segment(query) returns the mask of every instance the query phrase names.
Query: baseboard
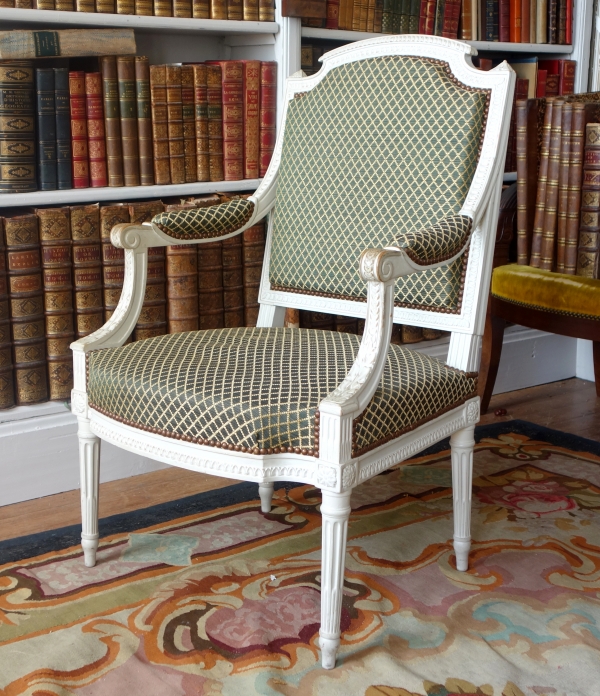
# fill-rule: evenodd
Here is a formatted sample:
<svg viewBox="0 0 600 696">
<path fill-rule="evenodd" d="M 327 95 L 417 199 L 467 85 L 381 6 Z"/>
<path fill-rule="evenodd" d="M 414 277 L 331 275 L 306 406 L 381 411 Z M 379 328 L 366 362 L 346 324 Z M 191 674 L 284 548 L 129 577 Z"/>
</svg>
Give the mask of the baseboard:
<svg viewBox="0 0 600 696">
<path fill-rule="evenodd" d="M 0 506 L 79 488 L 77 421 L 64 404 L 48 403 L 29 407 L 21 407 L 0 413 Z M 500 393 L 572 377 L 585 370 L 585 355 L 580 348 L 578 363 L 577 340 L 518 327 L 511 327 L 506 331 L 503 352 L 495 392 Z M 101 482 L 116 480 L 163 468 L 164 465 L 103 443 L 101 458 Z M 414 345 L 414 349 L 444 360 L 448 350 L 448 338 Z"/>
</svg>

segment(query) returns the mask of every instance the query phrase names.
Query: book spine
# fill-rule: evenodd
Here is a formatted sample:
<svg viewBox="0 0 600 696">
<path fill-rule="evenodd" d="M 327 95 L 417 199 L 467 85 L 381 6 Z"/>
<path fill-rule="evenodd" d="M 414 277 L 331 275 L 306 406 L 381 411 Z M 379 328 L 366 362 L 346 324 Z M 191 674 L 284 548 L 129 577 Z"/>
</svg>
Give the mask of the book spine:
<svg viewBox="0 0 600 696">
<path fill-rule="evenodd" d="M 119 102 L 117 67 L 115 56 L 105 56 L 100 59 L 103 92 L 105 127 L 108 177 L 108 186 L 113 187 L 124 186 L 122 149 Z"/>
<path fill-rule="evenodd" d="M 100 207 L 100 228 L 102 257 L 104 321 L 108 321 L 114 312 L 121 296 L 124 278 L 124 249 L 114 247 L 111 242 L 110 233 L 113 227 L 117 224 L 130 222 L 129 208 L 125 205 L 109 205 Z"/>
<path fill-rule="evenodd" d="M 540 262 L 540 268 L 546 270 L 553 270 L 557 220 L 558 190 L 558 184 L 560 169 L 562 116 L 563 100 L 555 100 L 553 107 L 548 163 L 547 185 Z"/>
<path fill-rule="evenodd" d="M 222 242 L 210 242 L 198 245 L 198 270 L 199 326 L 200 330 L 224 328 L 223 289 L 223 275 Z"/>
<path fill-rule="evenodd" d="M 100 328 L 104 322 L 103 305 L 102 270 L 100 232 L 99 204 L 81 206 L 74 206 L 70 207 L 71 229 L 71 237 L 73 244 L 73 275 L 75 319 L 75 328 L 77 339 L 86 336 Z"/>
<path fill-rule="evenodd" d="M 198 256 L 197 249 L 192 245 L 166 246 L 167 307 L 168 333 L 176 333 L 186 331 L 197 331 L 199 326 L 198 299 Z"/>
<path fill-rule="evenodd" d="M 33 9 L 33 4 L 32 0 L 5 0 L 7 7 L 13 7 L 21 9 Z M 71 11 L 75 8 L 71 5 L 70 9 Z"/>
<path fill-rule="evenodd" d="M 95 6 L 96 8 L 96 13 L 116 14 L 116 7 L 115 0 L 96 0 Z M 58 8 L 58 4 L 63 0 L 57 0 L 57 10 Z"/>
<path fill-rule="evenodd" d="M 547 5 L 548 16 L 547 21 L 547 43 L 552 44 L 556 44 L 558 41 L 558 0 L 548 0 Z"/>
<path fill-rule="evenodd" d="M 185 65 L 181 67 L 181 85 L 182 107 L 184 151 L 185 177 L 186 182 L 197 182 L 196 130 L 195 115 L 194 73 L 192 65 Z"/>
<path fill-rule="evenodd" d="M 49 400 L 69 400 L 73 384 L 73 363 L 70 345 L 75 336 L 74 320 L 72 269 L 72 247 L 69 208 L 36 209 L 39 226 L 43 275 L 46 351 L 48 366 Z"/>
<path fill-rule="evenodd" d="M 410 0 L 400 0 L 400 18 L 399 33 L 404 34 L 408 33 L 408 25 L 410 13 Z"/>
<path fill-rule="evenodd" d="M 407 33 L 414 34 L 418 33 L 420 5 L 420 0 L 410 0 L 409 5 L 409 11 Z M 458 30 L 458 21 L 460 17 L 461 4 L 460 0 L 455 4 L 456 22 L 457 32 Z"/>
<path fill-rule="evenodd" d="M 0 411 L 15 406 L 15 396 L 12 354 L 12 343 L 10 327 L 10 310 L 6 254 L 4 243 L 3 221 L 0 217 Z"/>
<path fill-rule="evenodd" d="M 393 34 L 393 0 L 384 0 L 383 8 L 382 25 L 382 33 L 387 34 Z"/>
<path fill-rule="evenodd" d="M 15 193 L 36 191 L 35 118 L 34 87 L 34 74 L 33 63 L 29 61 L 13 61 L 0 64 L 0 193 Z"/>
<path fill-rule="evenodd" d="M 259 21 L 259 0 L 243 0 L 243 19 L 246 21 Z M 338 28 L 336 24 L 336 28 Z"/>
<path fill-rule="evenodd" d="M 565 30 L 565 45 L 572 45 L 573 21 L 573 3 L 569 2 L 566 2 L 566 7 Z"/>
<path fill-rule="evenodd" d="M 537 75 L 536 92 L 536 97 L 541 98 L 545 97 L 547 93 L 547 71 L 545 70 L 538 69 Z"/>
<path fill-rule="evenodd" d="M 276 137 L 277 91 L 277 63 L 273 61 L 261 61 L 260 114 L 260 135 L 259 158 L 259 176 L 263 177 L 266 173 L 274 150 Z"/>
<path fill-rule="evenodd" d="M 75 0 L 76 11 L 79 12 L 95 13 L 96 10 L 95 5 L 95 0 Z"/>
<path fill-rule="evenodd" d="M 139 186 L 140 182 L 136 95 L 135 66 L 134 56 L 117 56 L 117 70 L 121 135 L 124 181 L 124 186 Z"/>
<path fill-rule="evenodd" d="M 516 105 L 516 160 L 517 182 L 517 255 L 518 263 L 522 265 L 528 265 L 531 251 L 531 245 L 533 226 L 533 218 L 535 210 L 537 162 L 537 112 L 538 104 L 536 100 L 517 100 Z"/>
<path fill-rule="evenodd" d="M 98 72 L 85 74 L 86 105 L 90 182 L 91 187 L 104 187 L 108 185 L 107 173 L 106 146 L 101 74 Z"/>
<path fill-rule="evenodd" d="M 222 76 L 221 65 L 210 65 L 206 66 L 207 72 L 207 89 L 208 123 L 209 159 L 210 181 L 220 181 L 224 180 L 223 161 L 222 91 Z"/>
<path fill-rule="evenodd" d="M 242 234 L 243 256 L 244 315 L 245 326 L 250 327 L 256 326 L 259 312 L 259 291 L 265 248 L 265 219 L 247 229 Z"/>
<path fill-rule="evenodd" d="M 543 230 L 544 226 L 546 192 L 547 184 L 550 141 L 553 107 L 554 100 L 547 100 L 543 126 L 536 200 L 536 206 L 531 250 L 530 265 L 533 267 L 540 267 L 540 262 Z"/>
<path fill-rule="evenodd" d="M 580 211 L 582 192 L 583 161 L 585 140 L 585 105 L 581 103 L 572 103 L 571 149 L 569 162 L 568 191 L 564 270 L 565 274 L 575 274 L 577 265 Z"/>
<path fill-rule="evenodd" d="M 243 20 L 243 4 L 242 0 L 227 0 L 227 19 L 232 20 Z"/>
<path fill-rule="evenodd" d="M 327 18 L 326 19 L 326 29 L 333 29 L 337 30 L 339 26 L 339 20 L 340 0 L 327 0 L 326 7 Z M 248 0 L 245 0 L 244 5 L 244 19 L 246 19 L 246 4 Z M 373 15 L 374 17 L 374 10 Z"/>
<path fill-rule="evenodd" d="M 154 16 L 158 16 L 167 17 L 173 16 L 172 4 L 171 0 L 154 0 Z"/>
<path fill-rule="evenodd" d="M 222 241 L 223 285 L 224 321 L 225 328 L 239 327 L 244 325 L 244 298 L 243 275 L 243 255 L 241 234 Z"/>
<path fill-rule="evenodd" d="M 571 103 L 565 103 L 562 108 L 562 114 L 558 192 L 557 227 L 556 260 L 556 272 L 565 273 L 566 251 L 567 215 L 569 194 L 568 183 L 570 166 L 572 119 L 573 111 Z"/>
<path fill-rule="evenodd" d="M 140 184 L 144 186 L 154 184 L 153 136 L 152 129 L 151 99 L 150 86 L 150 71 L 148 58 L 143 56 L 135 56 L 135 75 L 136 101 L 139 154 Z"/>
<path fill-rule="evenodd" d="M 192 0 L 192 15 L 194 18 L 205 19 L 210 19 L 210 0 Z"/>
<path fill-rule="evenodd" d="M 437 7 L 436 0 L 427 0 L 427 6 L 425 26 L 425 35 L 433 35 L 435 27 L 436 7 Z"/>
<path fill-rule="evenodd" d="M 531 15 L 530 8 L 531 0 L 521 0 L 521 39 L 520 39 L 522 43 L 529 43 L 531 38 Z"/>
<path fill-rule="evenodd" d="M 259 150 L 260 128 L 260 74 L 261 70 L 260 61 L 243 61 L 243 112 L 244 134 L 244 149 L 243 178 L 249 179 L 258 178 L 259 174 Z"/>
<path fill-rule="evenodd" d="M 71 71 L 69 75 L 70 109 L 71 125 L 72 161 L 73 188 L 88 188 L 90 183 L 89 178 L 88 144 L 85 89 L 85 73 L 81 71 Z"/>
<path fill-rule="evenodd" d="M 180 184 L 185 182 L 185 163 L 183 117 L 181 78 L 181 65 L 166 65 L 166 72 L 167 111 L 171 184 Z"/>
<path fill-rule="evenodd" d="M 44 401 L 48 399 L 43 287 L 38 222 L 37 216 L 33 214 L 5 218 L 4 223 L 7 252 L 6 255 L 10 306 L 16 400 L 16 405 L 25 405 Z"/>
<path fill-rule="evenodd" d="M 338 332 L 357 334 L 358 326 L 358 321 L 356 318 L 348 317 L 341 315 L 335 315 L 334 319 L 335 325 L 335 331 Z"/>
<path fill-rule="evenodd" d="M 228 19 L 228 5 L 227 0 L 210 0 L 211 19 L 220 19 L 224 20 Z"/>
<path fill-rule="evenodd" d="M 171 184 L 170 171 L 168 123 L 166 77 L 166 65 L 152 65 L 150 69 L 150 90 L 151 112 L 154 164 L 154 178 L 157 185 Z"/>
<path fill-rule="evenodd" d="M 442 36 L 446 38 L 457 39 L 458 35 L 459 23 L 461 4 L 460 0 L 446 0 L 442 30 Z"/>
<path fill-rule="evenodd" d="M 224 181 L 236 181 L 244 178 L 244 130 L 243 63 L 239 61 L 221 61 L 222 75 L 223 151 L 224 175 Z"/>
<path fill-rule="evenodd" d="M 135 13 L 135 0 L 116 0 L 116 4 L 117 14 L 134 15 Z"/>
<path fill-rule="evenodd" d="M 600 277 L 599 267 L 600 247 L 600 123 L 587 123 L 586 130 L 582 186 L 579 240 L 577 259 L 577 275 L 596 279 Z"/>
<path fill-rule="evenodd" d="M 40 190 L 56 190 L 57 186 L 56 128 L 54 74 L 53 68 L 37 68 L 36 73 L 37 130 L 38 140 L 38 173 Z"/>
<path fill-rule="evenodd" d="M 522 19 L 521 15 L 522 9 L 522 0 L 500 0 L 499 15 L 499 40 L 503 42 L 507 41 L 520 43 L 522 32 Z"/>
<path fill-rule="evenodd" d="M 173 0 L 173 17 L 192 18 L 192 0 Z"/>
<path fill-rule="evenodd" d="M 557 44 L 566 44 L 566 32 L 567 10 L 567 6 L 570 0 L 558 0 L 558 18 L 557 25 L 558 23 L 557 34 Z"/>
<path fill-rule="evenodd" d="M 446 0 L 438 0 L 436 6 L 435 12 L 434 29 L 433 33 L 437 36 L 441 36 L 443 27 L 443 21 L 445 10 Z"/>
<path fill-rule="evenodd" d="M 206 65 L 200 64 L 192 65 L 193 69 L 194 89 L 194 104 L 195 126 L 196 150 L 197 171 L 196 176 L 197 181 L 210 181 L 209 153 L 208 120 L 207 81 L 207 69 Z"/>
<path fill-rule="evenodd" d="M 560 60 L 561 69 L 559 75 L 559 95 L 569 95 L 574 93 L 575 78 L 576 72 L 576 61 L 570 60 Z"/>
<path fill-rule="evenodd" d="M 374 26 L 373 31 L 376 33 L 382 33 L 382 29 L 383 9 L 384 0 L 375 0 Z M 413 0 L 413 2 L 417 2 L 417 0 Z M 417 24 L 418 22 L 418 16 L 417 18 Z M 416 33 L 418 33 L 418 27 Z"/>
<path fill-rule="evenodd" d="M 499 4 L 498 0 L 486 0 L 486 40 L 493 41 L 499 41 Z"/>
<path fill-rule="evenodd" d="M 275 22 L 275 13 L 274 0 L 259 0 L 259 21 L 271 22 Z"/>
<path fill-rule="evenodd" d="M 152 16 L 153 12 L 153 0 L 135 0 L 134 6 L 135 8 L 135 15 L 142 16 Z"/>
<path fill-rule="evenodd" d="M 54 68 L 54 81 L 55 91 L 54 95 L 55 107 L 56 153 L 57 163 L 57 189 L 62 190 L 72 189 L 72 167 L 71 144 L 70 111 L 68 68 Z"/>
</svg>

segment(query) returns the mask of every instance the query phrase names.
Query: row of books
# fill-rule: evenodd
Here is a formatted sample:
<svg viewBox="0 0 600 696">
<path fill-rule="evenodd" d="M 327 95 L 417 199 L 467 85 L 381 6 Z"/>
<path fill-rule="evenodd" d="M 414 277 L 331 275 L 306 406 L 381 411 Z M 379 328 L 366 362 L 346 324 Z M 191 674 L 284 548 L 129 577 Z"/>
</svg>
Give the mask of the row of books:
<svg viewBox="0 0 600 696">
<path fill-rule="evenodd" d="M 233 181 L 258 178 L 266 173 L 275 144 L 277 63 L 273 61 L 217 61 L 197 64 L 151 65 L 145 56 L 110 56 L 99 57 L 99 70 L 90 72 L 59 67 L 34 67 L 33 61 L 8 61 L 0 63 L 0 140 L 6 144 L 0 152 L 0 192 L 8 193 L 77 188 L 178 184 L 201 181 Z"/>
<path fill-rule="evenodd" d="M 456 39 L 519 43 L 560 44 L 571 44 L 573 17 L 571 0 L 326 0 L 326 19 L 305 19 L 303 24 L 310 26 L 368 32 L 395 34 L 427 34 Z"/>
<path fill-rule="evenodd" d="M 550 98 L 518 100 L 516 104 L 517 132 L 517 224 L 518 263 L 560 273 L 599 278 L 600 230 L 600 92 Z"/>
<path fill-rule="evenodd" d="M 274 0 L 0 0 L 0 7 L 31 9 L 131 15 L 209 19 L 259 21 L 275 21 Z"/>
<path fill-rule="evenodd" d="M 73 371 L 70 342 L 97 330 L 109 319 L 118 304 L 124 280 L 124 252 L 110 243 L 110 231 L 116 224 L 125 222 L 140 223 L 150 220 L 159 212 L 208 206 L 229 200 L 225 195 L 215 194 L 172 203 L 153 201 L 44 208 L 0 219 L 3 232 L 0 236 L 0 408 L 70 398 Z M 149 250 L 148 279 L 143 306 L 131 339 L 138 340 L 164 334 L 192 330 L 255 325 L 258 314 L 258 293 L 265 246 L 265 227 L 263 221 L 237 236 L 226 240 L 195 245 L 160 247 Z"/>
</svg>

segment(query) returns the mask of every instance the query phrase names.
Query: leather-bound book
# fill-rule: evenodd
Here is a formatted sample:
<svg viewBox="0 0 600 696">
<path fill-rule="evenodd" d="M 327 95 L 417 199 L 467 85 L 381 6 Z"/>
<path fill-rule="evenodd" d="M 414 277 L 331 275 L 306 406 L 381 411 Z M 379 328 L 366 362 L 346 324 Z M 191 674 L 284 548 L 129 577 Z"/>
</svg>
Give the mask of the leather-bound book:
<svg viewBox="0 0 600 696">
<path fill-rule="evenodd" d="M 442 331 L 434 329 L 423 327 L 422 331 L 423 335 L 423 340 L 436 340 L 440 338 L 442 334 Z"/>
<path fill-rule="evenodd" d="M 259 222 L 246 230 L 242 234 L 243 256 L 244 313 L 245 325 L 251 327 L 256 326 L 259 309 L 258 297 L 265 249 L 265 220 Z"/>
<path fill-rule="evenodd" d="M 135 0 L 135 15 L 144 16 L 153 16 L 153 0 Z"/>
<path fill-rule="evenodd" d="M 40 190 L 55 190 L 57 186 L 56 147 L 56 124 L 54 78 L 54 70 L 50 68 L 36 68 L 36 75 L 37 157 L 39 184 Z"/>
<path fill-rule="evenodd" d="M 259 148 L 260 126 L 260 61 L 246 60 L 242 62 L 243 71 L 243 110 L 244 132 L 244 169 L 242 178 L 250 179 L 259 178 Z"/>
<path fill-rule="evenodd" d="M 194 82 L 194 102 L 196 149 L 197 172 L 196 177 L 197 181 L 210 181 L 209 153 L 208 124 L 207 77 L 207 66 L 203 64 L 196 64 L 192 66 Z"/>
<path fill-rule="evenodd" d="M 154 16 L 172 16 L 173 14 L 172 4 L 171 0 L 154 0 Z"/>
<path fill-rule="evenodd" d="M 259 163 L 259 176 L 263 178 L 269 166 L 275 145 L 276 135 L 277 100 L 277 63 L 273 61 L 261 61 L 260 115 L 260 140 Z"/>
<path fill-rule="evenodd" d="M 375 0 L 374 31 L 376 33 L 381 33 L 382 31 L 383 4 L 383 0 Z M 418 33 L 418 23 L 419 19 L 418 15 L 415 16 L 416 24 L 416 29 L 413 33 Z M 413 5 L 418 5 L 420 8 L 420 0 L 412 0 Z M 417 10 L 418 13 L 418 7 Z"/>
<path fill-rule="evenodd" d="M 198 286 L 199 308 L 199 328 L 202 330 L 224 328 L 223 291 L 223 276 L 222 243 L 218 241 L 198 244 Z"/>
<path fill-rule="evenodd" d="M 423 328 L 409 325 L 402 324 L 401 327 L 401 339 L 402 343 L 407 344 L 417 343 L 423 340 Z"/>
<path fill-rule="evenodd" d="M 192 18 L 192 0 L 173 0 L 173 16 L 175 17 Z"/>
<path fill-rule="evenodd" d="M 326 13 L 327 11 L 326 26 L 327 29 L 339 29 L 339 16 L 340 4 L 339 0 L 327 0 Z M 246 19 L 246 5 L 249 0 L 245 0 L 244 5 L 244 19 Z M 258 14 L 258 7 L 256 7 L 256 17 Z M 374 15 L 374 0 L 373 1 L 373 17 Z"/>
<path fill-rule="evenodd" d="M 324 313 L 302 310 L 300 310 L 300 328 L 306 328 L 330 331 L 335 331 L 335 315 Z"/>
<path fill-rule="evenodd" d="M 259 21 L 259 0 L 243 0 L 243 19 L 247 21 Z"/>
<path fill-rule="evenodd" d="M 85 73 L 86 109 L 87 121 L 90 185 L 94 187 L 104 187 L 108 186 L 105 129 L 101 72 Z"/>
<path fill-rule="evenodd" d="M 438 36 L 442 35 L 443 20 L 445 11 L 446 0 L 438 0 L 436 6 L 434 26 L 434 35 Z M 400 29 L 400 26 L 398 26 L 398 34 Z M 489 3 L 489 0 L 485 1 Z"/>
<path fill-rule="evenodd" d="M 232 20 L 243 20 L 243 0 L 227 0 L 227 19 Z"/>
<path fill-rule="evenodd" d="M 335 330 L 338 332 L 357 334 L 358 326 L 358 321 L 356 318 L 343 316 L 344 315 L 335 315 L 334 318 L 335 326 Z"/>
<path fill-rule="evenodd" d="M 284 320 L 284 328 L 300 328 L 300 312 L 298 309 L 290 308 L 286 308 Z"/>
<path fill-rule="evenodd" d="M 29 61 L 8 61 L 0 63 L 0 193 L 14 193 L 37 191 L 36 179 L 35 126 L 34 75 L 33 63 Z"/>
<path fill-rule="evenodd" d="M 562 108 L 562 114 L 558 192 L 557 226 L 556 241 L 556 271 L 564 274 L 566 257 L 566 242 L 568 195 L 568 182 L 570 167 L 572 120 L 573 108 L 571 103 L 565 103 Z"/>
<path fill-rule="evenodd" d="M 559 76 L 557 73 L 551 73 L 546 70 L 546 87 L 545 96 L 550 97 L 554 97 L 559 96 L 560 91 Z"/>
<path fill-rule="evenodd" d="M 100 59 L 103 93 L 106 142 L 108 179 L 108 187 L 119 187 L 124 185 L 120 118 L 118 84 L 116 56 L 105 56 Z"/>
<path fill-rule="evenodd" d="M 568 0 L 558 0 L 558 14 L 557 21 L 558 25 L 557 32 L 557 44 L 566 44 L 566 33 L 567 11 Z"/>
<path fill-rule="evenodd" d="M 275 13 L 274 0 L 259 0 L 259 21 L 271 22 L 275 22 Z"/>
<path fill-rule="evenodd" d="M 433 35 L 435 27 L 436 7 L 436 0 L 428 0 L 427 5 L 426 12 L 425 25 L 425 29 L 424 33 L 427 35 Z"/>
<path fill-rule="evenodd" d="M 9 289 L 16 400 L 17 405 L 31 404 L 47 400 L 48 396 L 44 314 L 44 302 L 38 220 L 34 213 L 6 218 L 4 221 Z"/>
<path fill-rule="evenodd" d="M 241 234 L 222 241 L 223 282 L 224 322 L 225 328 L 245 326 L 244 312 L 243 254 Z"/>
<path fill-rule="evenodd" d="M 461 0 L 446 0 L 442 29 L 442 36 L 446 38 L 457 39 L 458 35 L 461 4 Z M 505 3 L 509 0 L 500 0 L 500 1 Z M 502 4 L 501 9 L 505 6 Z"/>
<path fill-rule="evenodd" d="M 10 316 L 8 282 L 4 237 L 3 222 L 0 217 L 0 411 L 15 406 L 15 396 L 12 357 L 12 343 L 10 327 Z"/>
<path fill-rule="evenodd" d="M 548 8 L 548 26 L 547 24 L 548 40 L 549 44 L 558 44 L 558 0 L 547 0 Z"/>
<path fill-rule="evenodd" d="M 576 71 L 576 61 L 563 59 L 545 59 L 538 62 L 538 68 L 547 70 L 548 75 L 547 80 L 547 94 L 550 95 L 553 88 L 549 83 L 550 77 L 558 75 L 557 95 L 564 96 L 574 94 L 574 87 Z"/>
<path fill-rule="evenodd" d="M 82 12 L 95 13 L 96 10 L 95 5 L 95 0 L 75 0 L 75 7 L 77 12 Z"/>
<path fill-rule="evenodd" d="M 231 181 L 244 179 L 244 129 L 243 88 L 243 63 L 239 61 L 222 61 L 222 84 L 223 116 L 223 151 L 224 181 Z"/>
<path fill-rule="evenodd" d="M 541 98 L 547 96 L 547 71 L 538 69 L 537 73 L 536 94 L 536 98 Z"/>
<path fill-rule="evenodd" d="M 135 56 L 117 56 L 117 67 L 121 136 L 123 160 L 124 186 L 140 186 L 139 152 L 138 139 L 137 116 L 135 70 Z"/>
<path fill-rule="evenodd" d="M 174 245 L 166 247 L 167 315 L 168 334 L 174 333 L 199 330 L 198 298 L 198 253 L 195 245 Z M 184 204 L 182 205 L 168 205 L 164 208 L 167 212 L 189 209 L 193 209 L 194 205 Z"/>
<path fill-rule="evenodd" d="M 210 64 L 206 65 L 207 75 L 208 128 L 210 181 L 224 181 L 223 160 L 222 87 L 222 73 L 220 64 Z"/>
<path fill-rule="evenodd" d="M 185 183 L 185 162 L 183 128 L 183 111 L 181 85 L 181 65 L 166 65 L 166 87 L 170 168 L 171 184 L 178 184 Z"/>
<path fill-rule="evenodd" d="M 115 0 L 96 0 L 95 7 L 96 5 L 96 13 L 100 13 L 115 14 L 116 12 L 116 5 Z"/>
<path fill-rule="evenodd" d="M 32 0 L 32 9 L 49 10 L 55 10 L 55 4 L 54 0 Z"/>
<path fill-rule="evenodd" d="M 580 226 L 577 259 L 577 275 L 596 279 L 600 277 L 600 165 L 600 123 L 587 123 L 586 130 L 582 186 Z"/>
<path fill-rule="evenodd" d="M 73 265 L 74 287 L 75 327 L 77 338 L 81 338 L 99 329 L 104 323 L 102 283 L 102 265 L 100 235 L 100 227 L 99 204 L 72 206 L 70 210 L 71 224 L 71 237 L 73 244 Z"/>
<path fill-rule="evenodd" d="M 542 132 L 540 155 L 540 161 L 538 173 L 538 182 L 536 196 L 536 202 L 530 259 L 529 264 L 533 267 L 540 267 L 542 240 L 544 224 L 549 158 L 550 140 L 554 99 L 547 99 Z"/>
<path fill-rule="evenodd" d="M 104 320 L 107 321 L 112 315 L 118 304 L 121 295 L 124 279 L 124 249 L 118 248 L 112 245 L 110 237 L 111 230 L 117 224 L 130 222 L 129 205 L 114 204 L 100 207 L 100 226 L 102 257 Z"/>
<path fill-rule="evenodd" d="M 196 132 L 195 106 L 194 83 L 194 71 L 192 65 L 181 65 L 181 90 L 183 129 L 184 149 L 185 175 L 185 182 L 197 182 Z"/>
<path fill-rule="evenodd" d="M 520 43 L 522 34 L 522 20 L 521 16 L 522 8 L 522 0 L 500 0 L 499 11 L 499 41 L 504 42 L 508 41 L 515 43 Z"/>
<path fill-rule="evenodd" d="M 85 86 L 85 73 L 81 71 L 71 71 L 69 76 L 71 130 L 73 188 L 86 188 L 90 186 L 89 169 L 87 124 Z"/>
<path fill-rule="evenodd" d="M 154 178 L 157 185 L 171 184 L 170 171 L 167 102 L 166 75 L 166 65 L 152 65 L 150 69 L 150 85 L 154 168 Z"/>
<path fill-rule="evenodd" d="M 210 0 L 192 0 L 192 16 L 195 18 L 206 19 L 210 19 Z"/>
<path fill-rule="evenodd" d="M 210 0 L 210 13 L 211 19 L 228 19 L 228 4 L 227 0 Z"/>
<path fill-rule="evenodd" d="M 116 0 L 117 14 L 134 15 L 135 13 L 135 0 Z"/>
<path fill-rule="evenodd" d="M 393 34 L 393 7 L 394 3 L 393 0 L 384 0 L 383 10 L 382 25 L 382 33 L 389 34 Z"/>
<path fill-rule="evenodd" d="M 54 68 L 54 92 L 55 112 L 57 187 L 60 191 L 73 188 L 72 181 L 71 131 L 70 122 L 70 104 L 69 87 L 68 68 Z"/>
<path fill-rule="evenodd" d="M 70 346 L 75 337 L 74 326 L 72 263 L 72 246 L 70 224 L 70 212 L 68 207 L 36 210 L 39 223 L 43 277 L 46 344 L 46 352 L 48 364 L 49 400 L 69 400 L 73 382 L 73 364 Z"/>
<path fill-rule="evenodd" d="M 560 169 L 562 114 L 563 101 L 558 99 L 554 102 L 553 109 L 549 150 L 545 207 L 540 260 L 540 268 L 547 270 L 553 270 L 556 238 L 558 195 L 558 184 Z"/>
<path fill-rule="evenodd" d="M 149 61 L 146 56 L 135 56 L 135 74 L 137 117 L 139 148 L 140 185 L 154 185 L 153 140 L 151 110 L 150 78 Z"/>
<path fill-rule="evenodd" d="M 75 5 L 74 0 L 56 0 L 55 5 L 55 10 L 60 11 L 75 11 Z M 31 0 L 25 0 L 23 2 L 29 3 L 29 7 L 31 7 Z M 17 3 L 23 1 L 23 0 L 16 0 L 15 6 L 18 7 Z"/>
</svg>

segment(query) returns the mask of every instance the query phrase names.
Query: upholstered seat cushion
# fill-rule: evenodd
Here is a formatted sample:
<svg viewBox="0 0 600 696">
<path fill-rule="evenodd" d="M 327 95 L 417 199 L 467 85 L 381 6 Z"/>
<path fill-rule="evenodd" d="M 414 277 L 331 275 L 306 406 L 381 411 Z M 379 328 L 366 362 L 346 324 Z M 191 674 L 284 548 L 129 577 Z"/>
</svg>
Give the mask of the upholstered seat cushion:
<svg viewBox="0 0 600 696">
<path fill-rule="evenodd" d="M 88 356 L 88 398 L 92 408 L 133 426 L 179 439 L 256 453 L 266 453 L 292 450 L 305 454 L 315 454 L 314 424 L 318 403 L 339 385 L 349 370 L 359 349 L 360 337 L 348 334 L 315 330 L 271 328 L 267 329 L 237 328 L 166 335 L 133 343 L 120 348 L 97 351 Z M 370 404 L 355 425 L 355 454 L 375 446 L 460 403 L 474 394 L 477 379 L 446 367 L 442 362 L 399 346 L 391 345 L 382 382 Z"/>
<path fill-rule="evenodd" d="M 496 268 L 493 273 L 491 291 L 494 297 L 516 304 L 555 313 L 588 318 L 600 318 L 600 281 L 579 276 L 556 273 L 524 265 L 512 264 Z"/>
</svg>

